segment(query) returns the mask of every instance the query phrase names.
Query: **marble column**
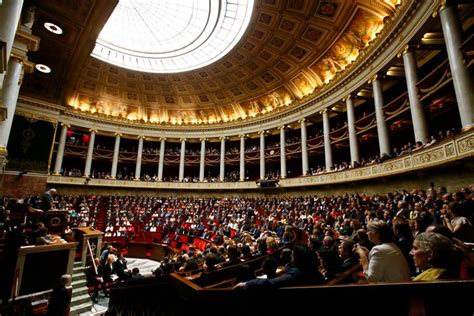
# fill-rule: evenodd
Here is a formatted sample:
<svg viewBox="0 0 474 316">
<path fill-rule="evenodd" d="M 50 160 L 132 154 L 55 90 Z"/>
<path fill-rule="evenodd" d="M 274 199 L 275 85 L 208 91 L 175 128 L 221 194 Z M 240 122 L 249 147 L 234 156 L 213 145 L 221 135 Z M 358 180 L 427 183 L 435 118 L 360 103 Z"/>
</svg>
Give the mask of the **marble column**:
<svg viewBox="0 0 474 316">
<path fill-rule="evenodd" d="M 359 150 L 357 138 L 355 125 L 355 121 L 354 106 L 352 98 L 350 94 L 346 99 L 347 117 L 347 122 L 349 139 L 350 151 L 351 161 L 351 165 L 354 166 L 354 162 L 359 163 L 360 158 L 359 155 Z"/>
<path fill-rule="evenodd" d="M 134 180 L 140 180 L 141 176 L 141 169 L 143 152 L 143 148 L 144 136 L 138 136 L 138 143 L 137 158 L 135 172 L 135 176 Z"/>
<path fill-rule="evenodd" d="M 472 77 L 464 61 L 464 54 L 461 48 L 463 41 L 462 36 L 463 30 L 458 15 L 456 3 L 447 2 L 444 6 L 442 6 L 439 12 L 450 67 L 457 103 L 463 129 L 468 129 L 474 127 L 474 87 Z"/>
<path fill-rule="evenodd" d="M 67 138 L 67 132 L 70 125 L 62 123 L 61 124 L 62 128 L 57 151 L 54 169 L 53 172 L 54 175 L 60 175 L 61 169 L 62 169 L 62 165 L 64 154 L 65 146 Z"/>
<path fill-rule="evenodd" d="M 239 175 L 240 177 L 240 181 L 245 181 L 245 135 L 239 135 L 240 141 L 240 170 Z"/>
<path fill-rule="evenodd" d="M 330 133 L 330 129 L 329 114 L 327 109 L 325 109 L 322 113 L 323 119 L 323 123 L 324 143 L 325 163 L 326 171 L 331 171 L 333 166 L 332 152 L 331 148 Z"/>
<path fill-rule="evenodd" d="M 224 181 L 225 177 L 225 160 L 226 142 L 226 137 L 220 137 L 221 142 L 220 151 L 220 174 L 219 178 L 221 182 Z"/>
<path fill-rule="evenodd" d="M 201 143 L 200 160 L 199 177 L 199 181 L 202 182 L 204 181 L 205 175 L 205 159 L 206 145 L 206 141 L 205 137 L 200 139 Z"/>
<path fill-rule="evenodd" d="M 309 174 L 309 164 L 308 160 L 307 141 L 307 140 L 306 119 L 305 121 L 304 117 L 303 119 L 299 120 L 301 131 L 301 143 L 302 163 L 302 175 L 304 176 Z"/>
<path fill-rule="evenodd" d="M 16 32 L 18 27 L 23 4 L 24 0 L 2 0 L 0 6 L 0 40 L 6 43 L 6 48 L 7 64 L 9 60 L 9 57 L 11 53 Z M 0 71 L 0 92 L 4 83 L 5 76 L 4 72 Z"/>
<path fill-rule="evenodd" d="M 111 177 L 112 179 L 116 179 L 118 163 L 119 154 L 120 148 L 121 134 L 119 133 L 115 133 L 115 141 L 113 157 L 112 164 L 111 173 Z"/>
<path fill-rule="evenodd" d="M 97 131 L 94 129 L 90 129 L 90 137 L 88 147 L 86 160 L 84 172 L 84 177 L 90 177 L 91 175 L 91 168 L 93 156 L 94 149 L 95 137 Z"/>
<path fill-rule="evenodd" d="M 7 116 L 5 120 L 0 122 L 0 152 L 4 152 L 6 155 L 9 137 L 17 102 L 23 75 L 23 63 L 20 59 L 14 58 L 10 58 L 8 65 L 8 70 L 5 79 L 1 96 L 3 101 L 4 106 L 7 112 Z"/>
<path fill-rule="evenodd" d="M 261 131 L 259 132 L 260 138 L 260 179 L 264 179 L 266 174 L 265 165 L 265 131 Z"/>
<path fill-rule="evenodd" d="M 372 81 L 374 102 L 375 106 L 376 121 L 378 137 L 379 145 L 380 157 L 384 154 L 390 155 L 391 153 L 389 134 L 388 127 L 385 120 L 384 108 L 384 103 L 382 87 L 381 83 L 378 77 L 376 75 Z"/>
<path fill-rule="evenodd" d="M 184 177 L 185 157 L 186 139 L 184 138 L 183 138 L 179 141 L 181 141 L 180 159 L 179 166 L 179 174 L 178 179 L 179 181 L 183 181 Z"/>
<path fill-rule="evenodd" d="M 286 156 L 286 141 L 285 126 L 281 126 L 280 128 L 279 126 L 280 134 L 280 178 L 285 179 L 287 175 Z"/>
<path fill-rule="evenodd" d="M 419 141 L 423 143 L 426 138 L 429 137 L 429 133 L 428 126 L 424 109 L 422 104 L 418 96 L 418 89 L 416 85 L 418 82 L 418 70 L 416 58 L 415 53 L 407 46 L 402 53 L 409 100 L 413 126 L 415 141 L 417 142 Z"/>
<path fill-rule="evenodd" d="M 163 179 L 164 160 L 165 150 L 165 146 L 166 138 L 160 138 L 160 150 L 159 155 L 158 174 L 158 181 L 162 181 Z"/>
</svg>

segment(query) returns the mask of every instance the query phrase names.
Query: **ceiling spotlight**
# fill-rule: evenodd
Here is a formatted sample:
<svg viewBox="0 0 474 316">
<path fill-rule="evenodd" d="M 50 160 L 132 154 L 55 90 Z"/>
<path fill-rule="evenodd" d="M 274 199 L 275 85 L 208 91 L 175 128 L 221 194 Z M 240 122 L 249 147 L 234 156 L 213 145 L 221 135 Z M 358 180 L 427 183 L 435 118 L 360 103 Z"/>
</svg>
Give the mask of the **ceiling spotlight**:
<svg viewBox="0 0 474 316">
<path fill-rule="evenodd" d="M 50 22 L 45 22 L 44 25 L 45 28 L 52 33 L 59 35 L 63 34 L 63 30 L 58 26 Z"/>
<path fill-rule="evenodd" d="M 51 68 L 43 64 L 36 64 L 35 67 L 37 70 L 43 73 L 49 73 L 51 72 Z"/>
</svg>

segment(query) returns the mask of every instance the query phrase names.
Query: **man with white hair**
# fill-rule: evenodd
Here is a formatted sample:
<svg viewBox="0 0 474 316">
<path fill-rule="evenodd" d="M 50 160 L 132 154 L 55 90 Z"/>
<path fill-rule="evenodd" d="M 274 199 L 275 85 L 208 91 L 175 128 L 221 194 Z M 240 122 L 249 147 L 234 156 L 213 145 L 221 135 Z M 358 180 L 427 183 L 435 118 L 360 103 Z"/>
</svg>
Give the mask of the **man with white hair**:
<svg viewBox="0 0 474 316">
<path fill-rule="evenodd" d="M 52 188 L 51 188 L 44 193 L 41 198 L 41 209 L 45 212 L 46 212 L 55 208 L 54 205 L 54 196 L 58 195 L 56 189 Z"/>
</svg>

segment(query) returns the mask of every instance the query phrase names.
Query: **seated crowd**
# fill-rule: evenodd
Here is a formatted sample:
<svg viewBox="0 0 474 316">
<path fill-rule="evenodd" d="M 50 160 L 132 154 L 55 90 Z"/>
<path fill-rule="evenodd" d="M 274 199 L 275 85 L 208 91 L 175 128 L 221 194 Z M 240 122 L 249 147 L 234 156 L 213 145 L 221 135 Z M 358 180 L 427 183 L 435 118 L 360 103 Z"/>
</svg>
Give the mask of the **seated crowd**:
<svg viewBox="0 0 474 316">
<path fill-rule="evenodd" d="M 255 271 L 241 271 L 235 275 L 236 289 L 261 287 L 327 283 L 343 275 L 342 283 L 365 282 L 394 282 L 472 277 L 471 244 L 474 240 L 474 230 L 472 223 L 474 216 L 474 195 L 472 186 L 450 194 L 444 187 L 408 191 L 404 190 L 383 195 L 347 194 L 339 196 L 248 198 L 165 198 L 138 196 L 57 196 L 56 207 L 70 211 L 69 227 L 96 226 L 106 219 L 106 234 L 122 233 L 131 239 L 144 233 L 156 233 L 155 242 L 166 243 L 180 235 L 202 238 L 207 241 L 205 246 L 197 248 L 192 245 L 176 250 L 175 254 L 164 258 L 154 275 L 181 271 L 200 286 L 207 286 L 216 281 L 212 279 L 213 271 L 248 262 L 267 255 L 261 263 L 266 277 L 255 278 Z M 88 277 L 94 289 L 93 299 L 97 298 L 98 289 L 114 281 L 140 278 L 139 271 L 128 271 L 120 252 L 109 246 L 96 264 L 93 273 L 89 271 Z M 44 228 L 37 228 L 31 236 L 25 236 L 24 224 L 12 223 L 4 209 L 0 220 L 2 232 L 9 238 L 24 236 L 23 244 L 33 243 L 32 239 L 44 236 Z M 345 271 L 360 264 L 361 272 L 344 275 Z M 4 207 L 8 208 L 9 199 L 2 199 Z"/>
</svg>

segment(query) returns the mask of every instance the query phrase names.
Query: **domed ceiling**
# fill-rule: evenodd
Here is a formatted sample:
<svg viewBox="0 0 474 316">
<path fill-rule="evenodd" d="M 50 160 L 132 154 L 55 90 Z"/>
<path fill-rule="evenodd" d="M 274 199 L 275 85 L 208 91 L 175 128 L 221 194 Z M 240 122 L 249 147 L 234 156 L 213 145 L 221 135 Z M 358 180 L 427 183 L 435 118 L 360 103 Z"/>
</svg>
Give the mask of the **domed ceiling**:
<svg viewBox="0 0 474 316">
<path fill-rule="evenodd" d="M 149 73 L 125 69 L 90 56 L 85 58 L 64 98 L 67 109 L 97 116 L 157 125 L 234 124 L 239 120 L 262 116 L 288 109 L 298 104 L 301 99 L 314 96 L 339 73 L 343 73 L 346 68 L 359 59 L 384 27 L 384 19 L 396 15 L 398 0 L 356 0 L 352 1 L 332 0 L 255 0 L 252 17 L 243 37 L 232 50 L 216 62 L 198 69 L 176 73 Z"/>
</svg>

